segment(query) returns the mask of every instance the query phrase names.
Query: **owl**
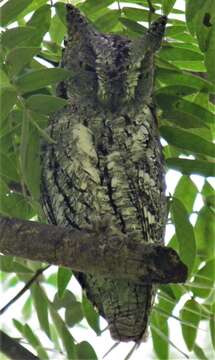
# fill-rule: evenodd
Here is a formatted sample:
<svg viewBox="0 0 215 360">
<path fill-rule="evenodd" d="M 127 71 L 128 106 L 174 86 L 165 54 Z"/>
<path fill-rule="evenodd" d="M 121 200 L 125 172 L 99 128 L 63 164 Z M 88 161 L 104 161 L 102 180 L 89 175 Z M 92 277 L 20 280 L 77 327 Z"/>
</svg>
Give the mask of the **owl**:
<svg viewBox="0 0 215 360">
<path fill-rule="evenodd" d="M 143 37 L 132 39 L 116 34 L 100 33 L 73 5 L 67 5 L 68 36 L 62 58 L 61 66 L 70 72 L 69 78 L 57 86 L 57 95 L 67 99 L 69 104 L 51 116 L 49 126 L 47 130 L 54 143 L 43 146 L 42 163 L 42 206 L 49 222 L 69 228 L 86 229 L 104 221 L 108 216 L 110 232 L 116 232 L 130 236 L 141 243 L 152 243 L 163 244 L 165 226 L 167 215 L 167 203 L 165 195 L 164 166 L 153 100 L 154 66 L 154 54 L 159 49 L 167 20 L 165 16 L 161 17 L 152 24 Z M 149 316 L 156 290 L 156 285 L 144 284 L 87 273 L 74 273 L 86 293 L 89 299 L 107 321 L 111 335 L 115 340 L 141 342 L 146 335 Z"/>
</svg>

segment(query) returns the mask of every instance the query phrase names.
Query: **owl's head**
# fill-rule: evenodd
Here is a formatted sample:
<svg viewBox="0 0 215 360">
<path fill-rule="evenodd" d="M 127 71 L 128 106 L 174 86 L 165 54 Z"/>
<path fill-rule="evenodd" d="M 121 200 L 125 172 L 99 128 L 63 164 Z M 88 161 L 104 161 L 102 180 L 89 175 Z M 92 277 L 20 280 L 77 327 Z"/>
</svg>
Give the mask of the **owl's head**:
<svg viewBox="0 0 215 360">
<path fill-rule="evenodd" d="M 165 16 L 158 18 L 150 27 L 143 37 L 132 39 L 115 34 L 107 34 L 101 33 L 95 29 L 93 25 L 72 5 L 67 5 L 68 39 L 62 65 L 67 68 L 73 73 L 69 83 L 70 93 L 68 97 L 75 95 L 82 97 L 90 97 L 97 103 L 113 112 L 132 102 L 145 103 L 151 96 L 153 85 L 153 75 L 154 69 L 153 60 L 155 52 L 159 49 L 164 32 L 167 19 Z"/>
</svg>

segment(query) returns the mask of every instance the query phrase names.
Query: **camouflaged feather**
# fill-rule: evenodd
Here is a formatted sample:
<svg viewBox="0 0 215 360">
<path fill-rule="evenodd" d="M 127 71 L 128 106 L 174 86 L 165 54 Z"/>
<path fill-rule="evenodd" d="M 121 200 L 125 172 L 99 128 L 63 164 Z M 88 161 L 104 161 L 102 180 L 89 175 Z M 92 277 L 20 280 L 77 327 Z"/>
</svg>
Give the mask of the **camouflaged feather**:
<svg viewBox="0 0 215 360">
<path fill-rule="evenodd" d="M 68 38 L 61 65 L 71 71 L 71 78 L 58 86 L 58 95 L 68 99 L 68 106 L 54 114 L 50 119 L 49 134 L 57 144 L 45 144 L 42 165 L 42 199 L 44 211 L 51 223 L 82 229 L 102 221 L 106 215 L 110 216 L 111 230 L 129 234 L 142 242 L 163 243 L 166 214 L 166 205 L 163 161 L 152 97 L 154 74 L 154 66 L 153 59 L 155 51 L 159 48 L 166 21 L 164 17 L 153 24 L 144 38 L 132 40 L 113 34 L 102 34 L 96 31 L 74 6 L 68 5 Z M 77 278 L 85 289 L 88 297 L 98 309 L 100 314 L 107 319 L 112 337 L 118 340 L 139 342 L 146 334 L 148 319 L 156 288 L 151 285 L 143 285 L 124 280 L 116 280 L 90 274 L 76 273 Z"/>
</svg>

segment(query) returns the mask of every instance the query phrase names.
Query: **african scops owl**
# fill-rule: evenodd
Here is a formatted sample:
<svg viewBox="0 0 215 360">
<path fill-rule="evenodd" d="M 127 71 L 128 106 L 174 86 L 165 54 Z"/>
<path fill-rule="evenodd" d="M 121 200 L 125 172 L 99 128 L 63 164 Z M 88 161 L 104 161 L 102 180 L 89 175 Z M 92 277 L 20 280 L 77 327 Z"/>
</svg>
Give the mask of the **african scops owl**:
<svg viewBox="0 0 215 360">
<path fill-rule="evenodd" d="M 61 66 L 70 71 L 71 77 L 58 85 L 57 95 L 68 99 L 68 105 L 51 115 L 48 133 L 55 143 L 43 145 L 42 164 L 42 202 L 45 213 L 50 223 L 83 230 L 108 216 L 112 228 L 135 237 L 139 242 L 150 242 L 163 244 L 165 226 L 167 214 L 165 191 L 163 158 L 152 96 L 154 77 L 154 55 L 160 46 L 166 22 L 166 16 L 161 17 L 153 23 L 143 37 L 132 39 L 115 34 L 100 33 L 73 5 L 67 5 L 68 36 L 62 58 Z M 117 280 L 89 273 L 75 273 L 77 278 L 85 290 L 88 297 L 108 323 L 112 337 L 121 341 L 131 341 L 140 342 L 146 333 L 148 319 L 156 289 L 154 285 L 145 285 L 124 280 Z"/>
</svg>

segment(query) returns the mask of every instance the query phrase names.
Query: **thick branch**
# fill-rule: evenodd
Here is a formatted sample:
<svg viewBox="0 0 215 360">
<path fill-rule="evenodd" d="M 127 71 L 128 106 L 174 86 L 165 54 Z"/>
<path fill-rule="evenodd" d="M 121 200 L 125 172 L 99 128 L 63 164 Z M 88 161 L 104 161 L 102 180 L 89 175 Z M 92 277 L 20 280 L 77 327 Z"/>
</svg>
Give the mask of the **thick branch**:
<svg viewBox="0 0 215 360">
<path fill-rule="evenodd" d="M 28 350 L 22 346 L 19 342 L 14 339 L 10 337 L 2 331 L 0 331 L 0 351 L 10 358 L 10 359 L 19 360 L 39 360 L 39 358 L 35 356 Z"/>
<path fill-rule="evenodd" d="M 94 273 L 100 274 L 115 278 L 124 278 L 143 283 L 160 283 L 185 282 L 187 274 L 187 269 L 173 249 L 159 245 L 151 244 L 142 244 L 121 234 L 112 236 L 108 232 L 103 226 L 103 231 L 94 231 L 92 230 L 84 231 L 65 229 L 61 227 L 23 220 L 0 217 L 0 251 L 6 255 L 12 255 L 24 257 L 30 259 L 69 267 L 76 271 Z"/>
</svg>

